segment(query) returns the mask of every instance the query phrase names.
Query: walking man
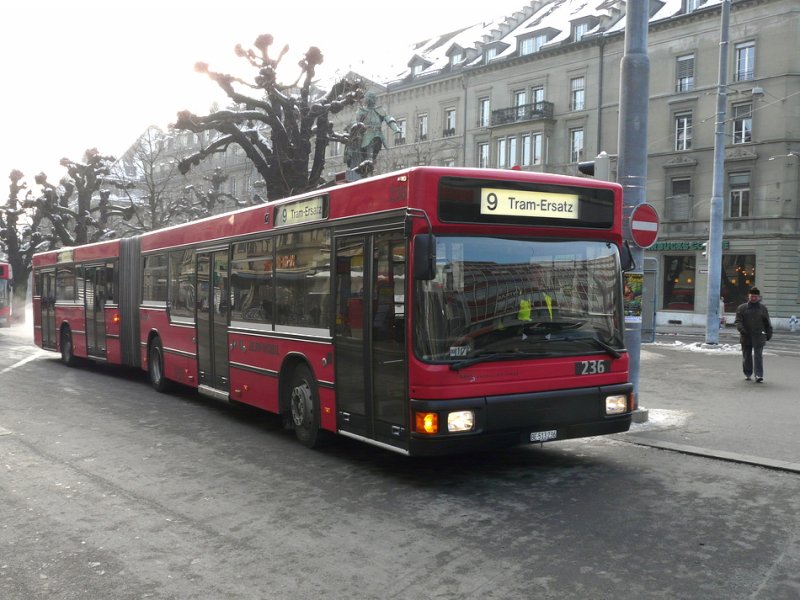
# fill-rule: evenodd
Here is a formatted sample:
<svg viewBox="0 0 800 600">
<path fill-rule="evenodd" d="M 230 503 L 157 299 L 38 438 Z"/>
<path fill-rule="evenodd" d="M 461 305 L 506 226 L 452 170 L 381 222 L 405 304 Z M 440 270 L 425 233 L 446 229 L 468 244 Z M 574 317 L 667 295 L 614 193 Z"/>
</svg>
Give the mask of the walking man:
<svg viewBox="0 0 800 600">
<path fill-rule="evenodd" d="M 758 288 L 752 287 L 749 291 L 749 301 L 738 306 L 734 324 L 739 332 L 743 358 L 743 370 L 746 380 L 750 380 L 754 374 L 756 383 L 763 383 L 763 350 L 765 343 L 771 339 L 773 331 L 767 307 L 761 301 L 761 296 Z"/>
</svg>

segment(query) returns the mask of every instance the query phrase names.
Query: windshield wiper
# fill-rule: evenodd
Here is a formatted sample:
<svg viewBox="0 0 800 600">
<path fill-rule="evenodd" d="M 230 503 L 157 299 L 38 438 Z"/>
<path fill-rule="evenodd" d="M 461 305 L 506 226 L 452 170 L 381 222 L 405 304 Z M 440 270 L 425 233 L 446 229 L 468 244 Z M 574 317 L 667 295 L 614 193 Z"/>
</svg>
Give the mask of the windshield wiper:
<svg viewBox="0 0 800 600">
<path fill-rule="evenodd" d="M 494 361 L 519 360 L 526 358 L 541 357 L 547 355 L 547 353 L 541 352 L 528 352 L 514 351 L 512 352 L 484 352 L 469 358 L 455 362 L 450 365 L 451 370 L 457 371 L 466 367 L 485 362 Z"/>
<path fill-rule="evenodd" d="M 524 324 L 522 328 L 525 333 L 532 334 L 551 333 L 549 332 L 577 329 L 584 325 L 587 321 L 583 320 L 568 320 L 554 321 L 542 320 Z"/>
<path fill-rule="evenodd" d="M 591 343 L 601 348 L 608 354 L 614 358 L 620 358 L 621 354 L 618 350 L 602 340 L 596 337 L 584 336 L 564 336 L 558 337 L 546 336 L 544 339 L 549 342 L 559 342 L 563 341 L 572 342 L 586 342 Z"/>
<path fill-rule="evenodd" d="M 573 338 L 587 341 L 595 344 L 605 350 L 608 354 L 614 358 L 620 358 L 621 354 L 619 351 L 602 340 L 596 337 L 591 337 L 587 338 Z"/>
</svg>

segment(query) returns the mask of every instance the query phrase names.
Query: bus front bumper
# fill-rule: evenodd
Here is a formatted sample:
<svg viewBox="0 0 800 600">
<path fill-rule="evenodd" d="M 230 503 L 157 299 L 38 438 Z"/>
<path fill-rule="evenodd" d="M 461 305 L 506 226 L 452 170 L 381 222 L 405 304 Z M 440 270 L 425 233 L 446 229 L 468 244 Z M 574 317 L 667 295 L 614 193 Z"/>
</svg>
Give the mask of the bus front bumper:
<svg viewBox="0 0 800 600">
<path fill-rule="evenodd" d="M 424 400 L 412 399 L 410 403 L 412 430 L 409 441 L 409 454 L 420 456 L 482 450 L 509 446 L 611 434 L 628 431 L 632 417 L 632 383 L 607 386 L 510 395 L 444 400 Z M 625 397 L 623 413 L 607 414 L 607 398 Z M 474 426 L 468 431 L 449 431 L 450 423 L 463 422 L 462 415 L 472 416 Z M 432 418 L 437 424 L 436 431 L 425 433 L 424 428 L 427 423 L 420 419 L 420 415 L 436 415 Z"/>
</svg>

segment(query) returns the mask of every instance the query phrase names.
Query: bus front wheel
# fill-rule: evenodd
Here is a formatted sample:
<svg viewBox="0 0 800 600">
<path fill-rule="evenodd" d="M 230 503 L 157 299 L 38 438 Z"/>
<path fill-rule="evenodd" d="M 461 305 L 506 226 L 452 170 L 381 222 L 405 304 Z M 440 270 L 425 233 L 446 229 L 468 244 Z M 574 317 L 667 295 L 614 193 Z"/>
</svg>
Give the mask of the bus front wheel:
<svg viewBox="0 0 800 600">
<path fill-rule="evenodd" d="M 152 387 L 159 392 L 166 392 L 169 388 L 169 383 L 164 373 L 163 347 L 158 337 L 152 340 L 149 348 L 148 365 L 149 374 Z"/>
<path fill-rule="evenodd" d="M 324 436 L 324 432 L 320 431 L 319 397 L 316 383 L 310 370 L 306 365 L 299 365 L 293 370 L 289 386 L 289 407 L 292 426 L 299 441 L 308 448 L 314 448 L 319 446 Z"/>
</svg>

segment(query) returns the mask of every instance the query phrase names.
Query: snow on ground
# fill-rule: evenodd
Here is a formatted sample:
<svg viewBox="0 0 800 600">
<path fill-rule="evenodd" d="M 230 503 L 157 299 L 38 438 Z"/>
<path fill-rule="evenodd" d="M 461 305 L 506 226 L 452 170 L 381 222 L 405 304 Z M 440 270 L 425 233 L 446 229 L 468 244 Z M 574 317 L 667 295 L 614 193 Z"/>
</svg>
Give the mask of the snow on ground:
<svg viewBox="0 0 800 600">
<path fill-rule="evenodd" d="M 739 345 L 725 344 L 709 344 L 702 342 L 685 343 L 680 341 L 675 341 L 671 343 L 655 342 L 646 346 L 651 346 L 664 347 L 674 349 L 681 351 L 720 355 L 735 354 L 739 355 L 741 351 Z"/>
<path fill-rule="evenodd" d="M 679 428 L 683 427 L 692 415 L 690 411 L 646 408 L 648 420 L 642 423 L 631 423 L 630 432 L 637 433 L 646 431 Z"/>
</svg>

